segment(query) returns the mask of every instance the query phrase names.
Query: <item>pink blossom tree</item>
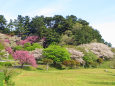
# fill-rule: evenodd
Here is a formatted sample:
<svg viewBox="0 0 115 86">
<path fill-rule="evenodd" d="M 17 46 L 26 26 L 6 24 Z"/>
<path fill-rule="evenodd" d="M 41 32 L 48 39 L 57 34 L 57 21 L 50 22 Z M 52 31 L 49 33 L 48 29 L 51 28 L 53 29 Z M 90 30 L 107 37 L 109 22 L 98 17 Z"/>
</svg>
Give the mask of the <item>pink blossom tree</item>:
<svg viewBox="0 0 115 86">
<path fill-rule="evenodd" d="M 9 54 L 13 54 L 13 51 L 11 47 L 6 47 L 5 49 Z"/>
<path fill-rule="evenodd" d="M 7 43 L 10 43 L 9 39 L 7 39 L 3 40 Z"/>
<path fill-rule="evenodd" d="M 18 60 L 21 65 L 21 68 L 23 68 L 23 66 L 25 63 L 28 64 L 32 65 L 33 67 L 37 67 L 36 61 L 33 55 L 31 53 L 30 55 L 28 51 L 23 51 L 19 50 L 21 51 L 17 51 L 13 53 L 13 56 L 15 60 Z"/>
<path fill-rule="evenodd" d="M 21 40 L 21 41 L 16 43 L 19 45 L 24 45 L 26 43 L 31 43 L 31 44 L 35 42 L 37 42 L 37 41 L 39 37 L 37 36 L 28 36 L 25 40 Z"/>
</svg>

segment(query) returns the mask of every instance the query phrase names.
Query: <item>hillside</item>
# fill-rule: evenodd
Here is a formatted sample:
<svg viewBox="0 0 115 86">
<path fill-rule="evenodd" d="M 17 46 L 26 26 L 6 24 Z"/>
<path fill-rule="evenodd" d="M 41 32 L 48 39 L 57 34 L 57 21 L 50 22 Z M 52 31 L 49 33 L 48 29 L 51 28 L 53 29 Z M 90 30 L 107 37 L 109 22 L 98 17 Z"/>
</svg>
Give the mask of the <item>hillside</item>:
<svg viewBox="0 0 115 86">
<path fill-rule="evenodd" d="M 80 79 L 79 80 L 78 85 L 82 85 L 81 81 L 85 81 L 84 80 L 80 78 L 82 75 L 82 78 L 86 78 L 93 79 L 91 78 L 96 72 L 91 72 L 91 69 L 88 73 L 86 69 L 84 68 L 109 68 L 107 69 L 115 68 L 115 48 L 112 48 L 111 43 L 106 42 L 102 37 L 98 30 L 97 30 L 90 26 L 88 22 L 77 17 L 73 15 L 69 16 L 68 15 L 65 19 L 64 17 L 60 15 L 56 15 L 53 17 L 51 17 L 37 16 L 31 19 L 27 16 L 24 17 L 20 15 L 15 20 L 5 24 L 1 27 L 0 28 L 0 70 L 5 74 L 0 73 L 6 78 L 0 78 L 0 79 L 4 79 L 4 84 L 9 84 L 12 86 L 14 86 L 14 81 L 16 82 L 16 86 L 20 86 L 20 77 L 23 77 L 23 81 L 22 86 L 25 85 L 25 81 L 26 79 L 28 83 L 30 83 L 28 86 L 35 82 L 35 86 L 41 85 L 44 86 L 47 84 L 54 86 L 53 84 L 48 82 L 44 85 L 43 84 L 46 79 L 49 78 L 49 75 L 54 75 L 54 81 L 57 76 L 60 79 L 57 75 L 61 73 L 60 77 L 64 76 L 64 81 L 65 82 L 61 82 L 62 86 L 67 85 L 63 83 L 67 82 L 71 80 L 76 86 L 76 80 Z M 111 69 L 109 73 L 106 69 L 104 71 L 100 70 L 98 79 L 99 78 L 101 77 L 100 76 L 103 72 L 103 76 L 107 76 L 110 80 L 108 81 L 112 81 L 114 79 L 110 79 L 109 74 L 112 74 Z M 36 83 L 36 79 L 40 80 L 40 78 L 36 78 L 32 77 L 32 76 L 36 76 L 41 77 L 39 74 L 43 75 L 42 79 L 44 79 L 41 83 Z M 14 74 L 19 72 L 22 71 L 22 75 L 21 75 L 14 80 L 11 79 Z M 76 75 L 77 70 L 73 71 L 68 71 L 66 70 L 71 70 L 73 69 L 82 69 L 77 72 L 81 75 L 79 76 L 75 76 L 79 79 L 76 79 L 75 77 L 71 77 Z M 86 85 L 92 86 L 92 83 L 94 86 L 94 82 L 95 77 L 94 76 L 93 81 L 86 81 Z M 89 76 L 83 77 L 85 72 L 89 75 L 89 73 L 93 73 Z M 5 18 L 1 15 L 0 15 L 2 19 L 5 23 Z M 48 71 L 51 70 L 56 70 L 54 74 L 53 71 Z M 105 81 L 107 82 L 101 83 L 105 84 L 110 82 Z M 100 84 L 101 82 L 96 82 L 96 84 Z M 110 86 L 114 84 L 115 83 L 110 83 L 110 85 Z M 27 79 L 31 80 L 30 77 L 32 78 L 32 82 Z M 97 69 L 94 70 L 98 73 Z M 103 79 L 99 79 L 99 80 L 103 81 Z M 51 78 L 49 81 L 52 82 Z M 14 70 L 15 68 L 16 72 L 12 70 Z M 60 72 L 59 70 L 64 70 Z M 32 73 L 31 77 L 30 75 L 28 75 Z M 71 74 L 71 76 L 67 76 L 70 74 Z M 92 82 L 90 83 L 88 85 L 88 82 Z M 79 71 L 81 72 L 83 73 L 79 73 Z M 29 76 L 30 76 L 28 79 L 27 77 Z M 71 83 L 70 81 L 70 85 L 72 85 Z M 66 73 L 66 75 L 63 74 Z M 45 75 L 44 73 L 45 70 Z M 107 75 L 106 72 L 108 73 Z M 57 78 L 56 81 L 57 83 Z"/>
</svg>

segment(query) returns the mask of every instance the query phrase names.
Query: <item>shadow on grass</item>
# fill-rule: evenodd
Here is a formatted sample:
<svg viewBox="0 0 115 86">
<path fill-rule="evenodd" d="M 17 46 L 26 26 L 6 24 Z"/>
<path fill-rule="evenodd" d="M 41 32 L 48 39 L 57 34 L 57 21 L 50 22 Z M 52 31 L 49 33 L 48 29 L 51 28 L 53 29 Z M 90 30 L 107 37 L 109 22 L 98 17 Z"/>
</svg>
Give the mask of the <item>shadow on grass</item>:
<svg viewBox="0 0 115 86">
<path fill-rule="evenodd" d="M 98 84 L 102 85 L 114 85 L 115 86 L 115 82 L 94 82 L 92 81 L 88 83 L 93 84 L 97 84 L 97 85 L 98 86 Z"/>
</svg>

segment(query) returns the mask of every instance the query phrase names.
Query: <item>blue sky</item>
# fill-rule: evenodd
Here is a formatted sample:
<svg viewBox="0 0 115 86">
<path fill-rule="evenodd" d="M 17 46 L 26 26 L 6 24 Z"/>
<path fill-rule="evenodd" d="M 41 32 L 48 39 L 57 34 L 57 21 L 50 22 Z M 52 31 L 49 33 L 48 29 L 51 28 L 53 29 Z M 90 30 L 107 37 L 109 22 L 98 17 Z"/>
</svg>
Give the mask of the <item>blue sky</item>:
<svg viewBox="0 0 115 86">
<path fill-rule="evenodd" d="M 18 16 L 16 15 L 21 15 L 25 16 L 27 15 L 31 17 L 33 17 L 37 15 L 52 16 L 57 14 L 65 16 L 73 14 L 79 18 L 81 18 L 87 20 L 90 24 L 94 28 L 99 30 L 105 40 L 112 43 L 112 44 L 115 48 L 115 38 L 114 40 L 115 34 L 115 0 L 0 0 L 0 14 L 4 15 L 7 20 L 12 19 L 14 19 Z"/>
</svg>

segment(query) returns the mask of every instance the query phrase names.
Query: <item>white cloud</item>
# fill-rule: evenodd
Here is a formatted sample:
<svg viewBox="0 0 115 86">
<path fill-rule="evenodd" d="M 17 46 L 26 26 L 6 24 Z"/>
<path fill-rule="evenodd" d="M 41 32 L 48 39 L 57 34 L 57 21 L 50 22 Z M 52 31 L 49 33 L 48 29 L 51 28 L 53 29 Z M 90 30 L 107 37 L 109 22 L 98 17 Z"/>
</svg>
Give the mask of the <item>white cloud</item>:
<svg viewBox="0 0 115 86">
<path fill-rule="evenodd" d="M 24 14 L 25 15 L 34 16 L 38 15 L 38 16 L 42 15 L 47 16 L 51 16 L 59 14 L 61 15 L 63 12 L 64 11 L 69 7 L 67 7 L 69 3 L 70 2 L 73 0 L 57 0 L 53 2 L 51 3 L 53 4 L 49 4 L 43 7 L 44 8 L 39 8 L 35 10 Z"/>
<path fill-rule="evenodd" d="M 49 16 L 53 16 L 58 10 L 59 12 L 59 9 L 53 8 L 45 8 L 43 9 L 42 9 L 38 11 L 35 12 L 36 14 L 40 16 L 40 15 Z"/>
<path fill-rule="evenodd" d="M 99 30 L 103 38 L 107 41 L 111 43 L 112 43 L 113 47 L 115 47 L 115 22 L 105 22 L 107 23 L 99 24 L 92 25 L 93 27 Z"/>
</svg>

